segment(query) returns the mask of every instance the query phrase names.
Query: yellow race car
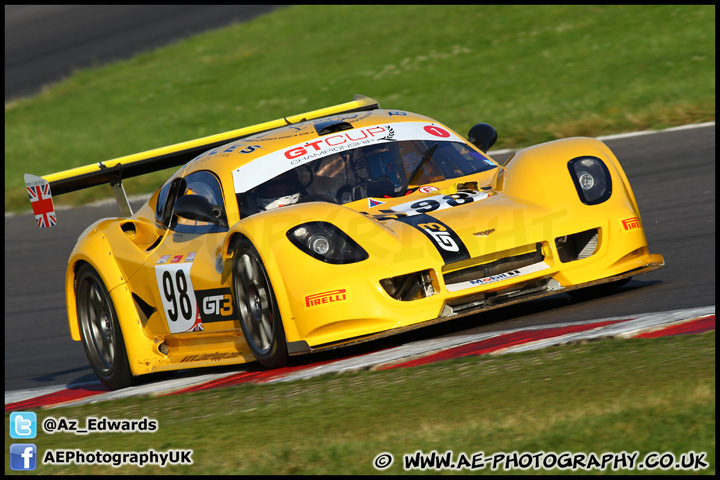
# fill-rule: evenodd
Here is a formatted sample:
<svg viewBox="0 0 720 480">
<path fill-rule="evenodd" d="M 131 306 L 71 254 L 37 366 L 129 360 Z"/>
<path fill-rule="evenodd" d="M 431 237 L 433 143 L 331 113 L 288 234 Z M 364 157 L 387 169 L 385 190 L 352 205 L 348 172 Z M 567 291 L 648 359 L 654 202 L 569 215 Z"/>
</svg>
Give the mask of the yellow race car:
<svg viewBox="0 0 720 480">
<path fill-rule="evenodd" d="M 404 111 L 381 109 L 375 100 L 358 95 L 350 102 L 229 132 L 45 176 L 25 175 L 28 192 L 40 227 L 57 223 L 51 196 L 106 183 L 113 188 L 123 216 L 97 221 L 80 236 L 68 262 L 66 281 L 67 314 L 72 338 L 83 342 L 89 361 L 100 380 L 112 389 L 130 385 L 137 376 L 154 372 L 256 361 L 269 369 L 284 366 L 292 356 L 364 341 L 522 301 L 578 289 L 614 288 L 636 275 L 663 267 L 662 255 L 650 254 L 634 195 L 618 160 L 602 142 L 589 138 L 567 138 L 520 150 L 501 166 L 486 153 L 498 136 L 487 123 L 474 126 L 466 139 L 431 118 Z M 137 212 L 132 212 L 122 185 L 122 179 L 182 164 Z"/>
</svg>

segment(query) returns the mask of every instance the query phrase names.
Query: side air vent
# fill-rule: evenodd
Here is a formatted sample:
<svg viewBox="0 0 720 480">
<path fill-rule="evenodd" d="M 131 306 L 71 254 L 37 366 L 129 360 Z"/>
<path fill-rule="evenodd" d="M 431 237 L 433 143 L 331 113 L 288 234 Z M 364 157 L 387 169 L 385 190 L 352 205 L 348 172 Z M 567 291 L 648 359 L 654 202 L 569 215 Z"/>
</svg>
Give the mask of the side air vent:
<svg viewBox="0 0 720 480">
<path fill-rule="evenodd" d="M 131 239 L 135 238 L 137 232 L 136 229 L 135 224 L 132 222 L 128 222 L 121 224 L 121 228 L 124 233 Z"/>
<path fill-rule="evenodd" d="M 409 301 L 428 297 L 433 295 L 437 292 L 433 287 L 433 283 L 430 270 L 425 270 L 395 277 L 383 279 L 379 282 L 388 294 L 397 300 L 404 301 Z"/>
<path fill-rule="evenodd" d="M 158 236 L 158 238 L 145 250 L 148 252 L 152 251 L 152 250 L 158 246 L 163 237 L 162 236 Z"/>
<path fill-rule="evenodd" d="M 139 314 L 141 314 L 141 320 L 143 327 L 145 327 L 149 319 L 157 310 L 146 302 L 140 297 L 136 294 L 132 292 L 132 297 L 135 302 L 136 307 Z"/>
<path fill-rule="evenodd" d="M 594 254 L 597 248 L 598 240 L 598 229 L 593 229 L 557 238 L 556 237 L 555 242 L 560 261 L 564 263 L 587 258 Z"/>
<path fill-rule="evenodd" d="M 316 123 L 315 126 L 317 132 L 319 136 L 321 136 L 353 128 L 352 124 L 344 121 L 331 120 L 329 121 L 324 121 Z"/>
</svg>

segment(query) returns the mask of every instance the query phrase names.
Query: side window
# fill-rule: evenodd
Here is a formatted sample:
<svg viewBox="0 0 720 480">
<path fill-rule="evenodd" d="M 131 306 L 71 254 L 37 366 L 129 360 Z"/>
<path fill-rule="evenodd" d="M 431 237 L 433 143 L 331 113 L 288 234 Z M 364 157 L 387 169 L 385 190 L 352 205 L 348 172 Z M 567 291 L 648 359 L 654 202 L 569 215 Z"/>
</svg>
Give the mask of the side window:
<svg viewBox="0 0 720 480">
<path fill-rule="evenodd" d="M 155 214 L 156 222 L 166 229 L 170 222 L 172 211 L 172 205 L 177 195 L 178 186 L 182 183 L 183 179 L 179 175 L 186 166 L 182 166 L 169 178 L 161 188 L 156 203 Z"/>
<path fill-rule="evenodd" d="M 198 195 L 207 199 L 211 205 L 216 217 L 221 220 L 223 225 L 227 225 L 227 221 L 221 187 L 216 177 L 208 171 L 201 171 L 190 174 L 184 178 L 177 194 L 177 198 L 186 195 Z M 228 228 L 217 224 L 202 221 L 183 218 L 173 215 L 170 227 L 171 230 L 182 233 L 210 233 L 227 231 Z"/>
<path fill-rule="evenodd" d="M 164 225 L 163 218 L 168 196 L 172 183 L 169 179 L 161 189 L 158 196 L 155 213 L 156 221 Z"/>
</svg>

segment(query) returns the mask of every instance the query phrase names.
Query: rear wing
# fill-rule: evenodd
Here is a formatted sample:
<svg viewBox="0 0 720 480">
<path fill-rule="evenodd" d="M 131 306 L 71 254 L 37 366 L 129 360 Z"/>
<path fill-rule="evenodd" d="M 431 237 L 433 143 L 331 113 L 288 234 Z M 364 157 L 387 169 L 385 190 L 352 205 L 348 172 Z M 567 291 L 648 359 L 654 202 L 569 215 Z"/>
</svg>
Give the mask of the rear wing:
<svg viewBox="0 0 720 480">
<path fill-rule="evenodd" d="M 56 225 L 57 219 L 51 197 L 103 184 L 110 184 L 121 212 L 126 216 L 131 216 L 132 212 L 121 181 L 125 179 L 185 164 L 204 152 L 242 138 L 300 122 L 330 115 L 349 113 L 376 109 L 380 107 L 376 100 L 362 95 L 355 95 L 353 101 L 275 120 L 176 144 L 88 165 L 40 177 L 25 173 L 25 183 L 38 226 L 44 228 Z"/>
</svg>

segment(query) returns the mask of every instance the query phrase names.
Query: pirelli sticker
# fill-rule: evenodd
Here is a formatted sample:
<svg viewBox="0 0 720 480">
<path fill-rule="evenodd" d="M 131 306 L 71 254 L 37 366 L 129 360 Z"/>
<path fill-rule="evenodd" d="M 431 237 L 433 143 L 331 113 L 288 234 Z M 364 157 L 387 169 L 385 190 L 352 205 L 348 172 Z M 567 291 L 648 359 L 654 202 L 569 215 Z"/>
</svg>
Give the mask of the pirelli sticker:
<svg viewBox="0 0 720 480">
<path fill-rule="evenodd" d="M 622 220 L 622 223 L 625 230 L 630 230 L 638 228 L 641 228 L 641 223 L 639 217 L 633 217 L 626 219 Z"/>
<path fill-rule="evenodd" d="M 332 290 L 313 294 L 312 294 L 305 297 L 305 308 L 307 309 L 325 306 L 334 305 L 345 302 L 349 300 L 349 291 L 345 288 Z"/>
</svg>

